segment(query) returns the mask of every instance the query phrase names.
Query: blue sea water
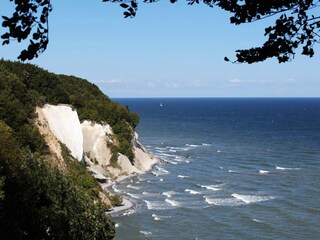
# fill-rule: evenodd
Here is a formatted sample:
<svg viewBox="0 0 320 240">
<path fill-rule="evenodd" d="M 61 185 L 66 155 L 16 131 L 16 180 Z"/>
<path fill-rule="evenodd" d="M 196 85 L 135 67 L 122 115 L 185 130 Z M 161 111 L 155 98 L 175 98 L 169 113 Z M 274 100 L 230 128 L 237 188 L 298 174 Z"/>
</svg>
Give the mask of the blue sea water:
<svg viewBox="0 0 320 240">
<path fill-rule="evenodd" d="M 128 105 L 130 110 L 139 112 L 141 120 L 137 129 L 141 141 L 151 153 L 161 159 L 152 172 L 129 179 L 116 185 L 114 189 L 137 204 L 137 209 L 114 219 L 117 224 L 117 239 L 265 239 L 320 239 L 320 98 L 248 99 L 220 98 L 177 99 L 114 99 L 124 105 Z"/>
</svg>

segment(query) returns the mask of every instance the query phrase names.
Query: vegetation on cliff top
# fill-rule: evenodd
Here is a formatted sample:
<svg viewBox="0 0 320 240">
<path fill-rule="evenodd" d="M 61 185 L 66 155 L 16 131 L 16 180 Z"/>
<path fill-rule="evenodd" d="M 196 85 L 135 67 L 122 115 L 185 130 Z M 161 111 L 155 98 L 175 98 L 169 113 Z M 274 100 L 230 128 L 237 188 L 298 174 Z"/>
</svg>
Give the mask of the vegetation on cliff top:
<svg viewBox="0 0 320 240">
<path fill-rule="evenodd" d="M 133 137 L 132 133 L 139 121 L 139 117 L 137 113 L 132 113 L 125 107 L 111 101 L 106 95 L 101 92 L 97 86 L 85 80 L 73 76 L 57 75 L 30 64 L 23 64 L 15 62 L 0 60 L 0 118 L 16 131 L 20 133 L 19 137 L 23 144 L 29 146 L 33 152 L 41 149 L 46 146 L 38 135 L 34 125 L 30 124 L 30 120 L 34 118 L 34 110 L 36 106 L 41 106 L 46 103 L 55 104 L 70 104 L 76 108 L 80 119 L 80 121 L 85 119 L 100 123 L 106 122 L 113 128 L 119 142 L 118 151 L 127 156 L 133 162 L 133 152 L 130 144 Z"/>
<path fill-rule="evenodd" d="M 113 128 L 119 143 L 115 148 L 114 152 L 117 156 L 118 151 L 126 155 L 132 160 L 133 155 L 130 143 L 134 129 L 138 123 L 139 119 L 137 113 L 130 113 L 127 108 L 114 103 L 93 84 L 75 77 L 53 74 L 33 65 L 0 60 L 0 200 L 0 235 L 5 239 L 112 239 L 114 235 L 114 225 L 105 212 L 107 208 L 99 199 L 100 186 L 79 162 L 72 160 L 67 150 L 62 147 L 67 168 L 64 172 L 44 161 L 42 156 L 49 151 L 43 138 L 34 123 L 36 106 L 42 106 L 46 103 L 55 104 L 63 103 L 73 105 L 77 110 L 81 120 L 86 119 L 98 122 L 108 122 Z M 117 196 L 109 198 L 113 206 L 119 204 L 122 200 Z"/>
</svg>

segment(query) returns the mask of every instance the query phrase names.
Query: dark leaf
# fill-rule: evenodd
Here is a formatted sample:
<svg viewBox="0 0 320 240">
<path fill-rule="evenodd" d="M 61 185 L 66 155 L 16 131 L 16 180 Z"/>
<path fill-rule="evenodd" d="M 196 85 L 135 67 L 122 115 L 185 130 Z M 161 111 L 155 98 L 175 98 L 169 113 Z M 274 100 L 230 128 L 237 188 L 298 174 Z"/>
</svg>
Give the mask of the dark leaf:
<svg viewBox="0 0 320 240">
<path fill-rule="evenodd" d="M 130 6 L 124 3 L 123 3 L 119 5 L 123 8 L 128 8 Z"/>
</svg>

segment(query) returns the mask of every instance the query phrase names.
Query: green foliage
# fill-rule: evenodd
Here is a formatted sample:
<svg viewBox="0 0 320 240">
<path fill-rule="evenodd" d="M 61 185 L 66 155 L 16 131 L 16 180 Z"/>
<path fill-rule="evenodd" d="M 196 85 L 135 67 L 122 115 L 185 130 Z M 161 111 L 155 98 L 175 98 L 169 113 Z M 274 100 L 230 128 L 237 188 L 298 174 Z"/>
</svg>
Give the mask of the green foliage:
<svg viewBox="0 0 320 240">
<path fill-rule="evenodd" d="M 110 124 L 112 128 L 116 128 L 115 133 L 120 142 L 126 141 L 130 143 L 132 139 L 132 133 L 139 121 L 139 117 L 137 113 L 132 113 L 125 107 L 111 101 L 106 95 L 101 92 L 97 86 L 85 80 L 73 76 L 57 75 L 30 64 L 23 64 L 15 62 L 0 60 L 0 118 L 17 132 L 17 136 L 23 145 L 28 145 L 32 152 L 36 151 L 41 152 L 46 151 L 45 145 L 38 131 L 34 126 L 31 120 L 34 116 L 34 110 L 36 106 L 41 106 L 46 103 L 57 104 L 59 103 L 70 104 L 76 108 L 79 116 L 80 120 L 90 120 L 100 123 L 106 123 Z M 120 152 L 124 154 L 129 153 L 128 157 L 130 158 L 130 150 Z"/>
<path fill-rule="evenodd" d="M 132 150 L 131 146 L 127 141 L 123 141 L 119 143 L 119 152 L 127 156 L 132 163 L 134 159 L 134 154 Z"/>
<path fill-rule="evenodd" d="M 67 166 L 67 175 L 74 184 L 84 192 L 91 197 L 96 200 L 98 200 L 99 196 L 99 191 L 103 191 L 102 190 L 100 186 L 91 174 L 86 170 L 85 166 L 76 160 L 75 160 L 70 157 L 71 155 L 69 150 L 64 144 L 60 144 L 61 146 L 62 151 L 62 155 Z"/>
<path fill-rule="evenodd" d="M 117 163 L 118 158 L 118 154 L 119 152 L 118 147 L 112 144 L 108 144 L 108 146 L 111 150 L 111 154 L 112 154 L 110 161 L 110 165 L 115 168 L 119 168 L 118 161 Z"/>
<path fill-rule="evenodd" d="M 115 194 L 111 196 L 109 196 L 109 198 L 111 201 L 112 206 L 121 206 L 123 203 L 123 199 L 120 195 L 116 194 Z"/>
<path fill-rule="evenodd" d="M 59 169 L 53 168 L 42 160 L 34 156 L 27 150 L 19 145 L 18 141 L 14 137 L 12 129 L 2 121 L 0 121 L 0 188 L 1 192 L 0 205 L 0 235 L 2 239 L 114 239 L 114 225 L 110 219 L 105 213 L 105 207 L 99 202 L 95 204 L 92 196 L 86 193 L 85 188 L 78 187 L 73 181 L 72 177 L 64 175 Z"/>
<path fill-rule="evenodd" d="M 113 102 L 106 96 L 93 84 L 73 76 L 55 75 L 33 65 L 0 60 L 0 217 L 0 237 L 4 239 L 112 239 L 114 235 L 114 227 L 109 217 L 105 214 L 106 206 L 102 204 L 99 198 L 100 186 L 81 163 L 72 159 L 67 148 L 62 145 L 62 153 L 68 168 L 63 172 L 44 162 L 41 157 L 48 150 L 44 140 L 34 122 L 36 106 L 42 106 L 46 103 L 55 104 L 61 103 L 72 104 L 77 110 L 81 120 L 86 119 L 101 123 L 108 122 L 115 130 L 117 146 L 113 146 L 111 164 L 117 167 L 117 158 L 118 152 L 126 154 L 132 161 L 133 157 L 130 143 L 132 139 L 133 130 L 137 125 L 140 117 L 135 113 L 130 113 L 127 108 Z M 119 205 L 122 201 L 121 196 L 110 196 L 111 205 Z"/>
</svg>

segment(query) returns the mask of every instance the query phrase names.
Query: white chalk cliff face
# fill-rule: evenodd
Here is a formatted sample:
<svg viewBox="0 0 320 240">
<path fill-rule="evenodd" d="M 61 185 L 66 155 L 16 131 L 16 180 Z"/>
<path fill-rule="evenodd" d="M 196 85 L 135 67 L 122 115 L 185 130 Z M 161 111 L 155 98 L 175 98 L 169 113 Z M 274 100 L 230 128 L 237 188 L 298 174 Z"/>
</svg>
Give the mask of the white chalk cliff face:
<svg viewBox="0 0 320 240">
<path fill-rule="evenodd" d="M 64 144 L 65 144 L 70 151 L 72 156 L 80 161 L 82 160 L 83 156 L 83 137 L 80 122 L 78 116 L 77 111 L 72 109 L 71 106 L 65 105 L 56 105 L 58 106 L 53 105 L 45 104 L 41 110 L 45 117 L 49 125 L 51 132 Z"/>
<path fill-rule="evenodd" d="M 137 173 L 138 174 L 148 171 L 157 161 L 156 159 L 150 156 L 142 144 L 138 140 L 138 135 L 136 132 L 132 142 L 134 154 L 134 166 L 126 156 L 120 154 L 118 156 L 118 161 L 119 168 L 110 167 L 110 160 L 112 156 L 110 146 L 116 142 L 114 142 L 115 136 L 109 124 L 99 124 L 85 120 L 81 125 L 77 113 L 77 112 L 67 105 L 58 105 L 56 106 L 47 104 L 42 108 L 37 108 L 38 115 L 41 112 L 42 120 L 48 123 L 51 133 L 60 141 L 67 146 L 70 151 L 72 156 L 80 161 L 84 158 L 83 153 L 85 153 L 85 158 L 89 164 L 89 169 L 97 179 L 104 181 L 111 177 L 115 178 L 119 176 Z M 53 147 L 48 144 L 50 148 Z"/>
<path fill-rule="evenodd" d="M 103 125 L 94 123 L 90 121 L 85 120 L 81 125 L 82 132 L 84 141 L 83 142 L 84 151 L 92 160 L 94 159 L 101 165 L 110 165 L 110 160 L 112 156 L 110 149 L 107 147 L 108 143 L 112 143 L 113 133 L 111 127 L 107 124 Z"/>
<path fill-rule="evenodd" d="M 101 166 L 114 177 L 122 175 L 134 174 L 135 173 L 140 174 L 149 170 L 155 164 L 157 160 L 151 157 L 143 146 L 138 140 L 138 135 L 136 132 L 133 141 L 133 150 L 135 154 L 134 161 L 134 165 L 132 165 L 129 159 L 125 156 L 121 154 L 118 155 L 118 164 L 121 169 L 117 169 L 109 165 L 112 156 L 110 148 L 109 149 L 108 144 L 115 144 L 114 140 L 114 135 L 111 127 L 107 124 L 99 124 L 91 122 L 86 120 L 81 125 L 84 138 L 84 151 L 91 161 L 90 171 L 94 173 L 97 176 L 103 174 L 93 163 L 96 162 Z"/>
</svg>

